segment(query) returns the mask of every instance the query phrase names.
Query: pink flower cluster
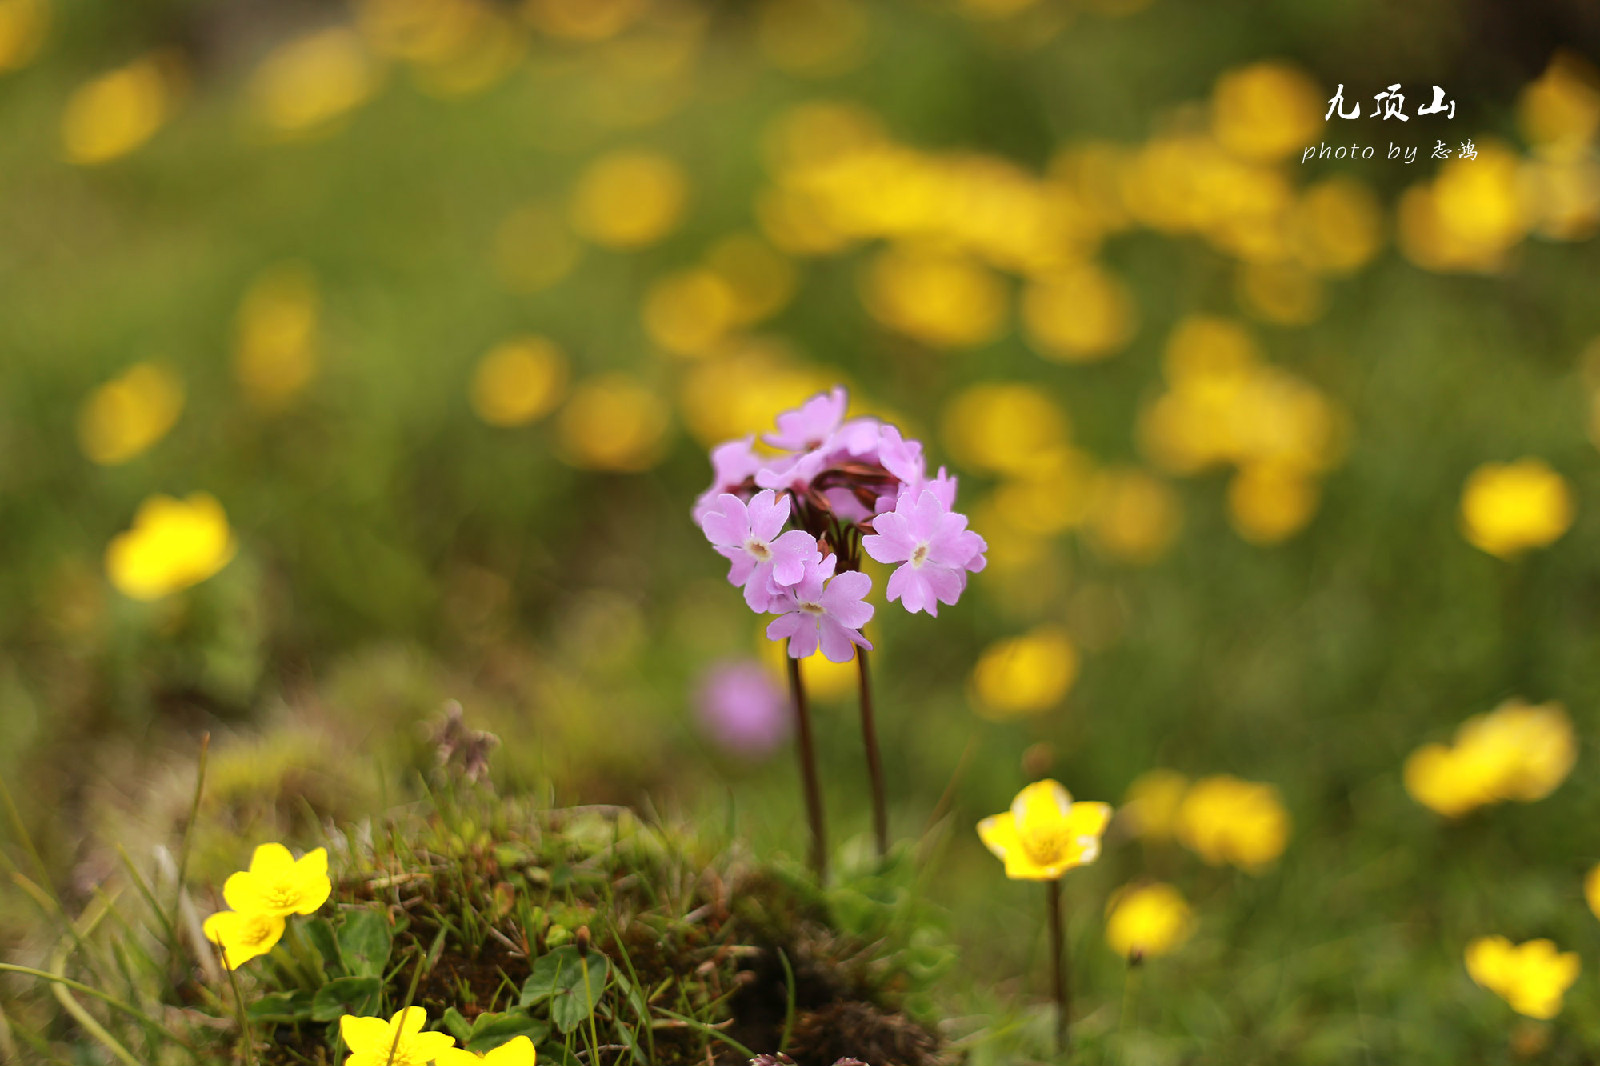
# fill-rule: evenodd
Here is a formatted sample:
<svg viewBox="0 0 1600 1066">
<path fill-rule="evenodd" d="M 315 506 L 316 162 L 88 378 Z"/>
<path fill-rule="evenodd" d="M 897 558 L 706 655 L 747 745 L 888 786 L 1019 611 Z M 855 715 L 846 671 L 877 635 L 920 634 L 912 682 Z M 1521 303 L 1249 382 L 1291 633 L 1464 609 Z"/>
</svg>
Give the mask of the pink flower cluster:
<svg viewBox="0 0 1600 1066">
<path fill-rule="evenodd" d="M 953 510 L 957 481 L 941 467 L 935 477 L 927 476 L 921 442 L 905 439 L 896 427 L 871 418 L 846 419 L 847 393 L 838 386 L 777 417 L 777 432 L 761 437 L 770 450 L 758 452 L 753 435 L 713 448 L 714 484 L 697 499 L 692 515 L 716 550 L 730 561 L 729 582 L 742 588 L 746 602 L 755 612 L 778 614 L 766 631 L 772 640 L 789 639 L 789 655 L 800 659 L 820 650 L 832 662 L 849 662 L 857 647 L 872 650 L 861 631 L 875 608 L 864 602 L 872 582 L 860 569 L 862 552 L 883 564 L 899 564 L 887 581 L 887 599 L 936 617 L 939 604 L 956 604 L 969 574 L 985 567 L 985 540 L 967 528 L 967 517 Z"/>
</svg>

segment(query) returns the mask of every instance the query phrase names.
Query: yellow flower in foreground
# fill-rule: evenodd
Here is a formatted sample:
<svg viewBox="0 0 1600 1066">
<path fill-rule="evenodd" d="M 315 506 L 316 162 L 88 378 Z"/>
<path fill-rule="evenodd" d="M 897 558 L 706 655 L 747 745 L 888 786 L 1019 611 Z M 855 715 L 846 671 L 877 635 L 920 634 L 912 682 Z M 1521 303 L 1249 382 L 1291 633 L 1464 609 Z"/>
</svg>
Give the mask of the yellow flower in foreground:
<svg viewBox="0 0 1600 1066">
<path fill-rule="evenodd" d="M 1529 549 L 1547 546 L 1565 533 L 1573 521 L 1574 503 L 1567 482 L 1539 458 L 1525 458 L 1510 464 L 1482 464 L 1469 476 L 1461 500 L 1461 514 L 1465 539 L 1482 550 L 1505 559 Z"/>
<path fill-rule="evenodd" d="M 481 1055 L 459 1049 L 448 1049 L 436 1059 L 436 1066 L 476 1066 L 481 1063 L 490 1066 L 536 1066 L 536 1049 L 528 1036 L 519 1036 L 508 1042 Z"/>
<path fill-rule="evenodd" d="M 1177 812 L 1177 837 L 1210 865 L 1233 864 L 1254 872 L 1275 860 L 1283 851 L 1289 835 L 1290 819 L 1276 788 L 1269 784 L 1244 781 L 1229 775 L 1219 775 L 1201 779 L 1188 790 Z"/>
<path fill-rule="evenodd" d="M 976 828 L 985 846 L 1004 862 L 1007 878 L 1033 880 L 1057 880 L 1070 868 L 1094 862 L 1100 852 L 1100 837 L 1111 815 L 1110 805 L 1099 802 L 1073 802 L 1069 793 L 1056 781 L 1048 779 L 1027 786 L 1015 798 L 1009 811 L 983 819 Z"/>
<path fill-rule="evenodd" d="M 127 154 L 144 144 L 166 122 L 172 107 L 171 90 L 160 60 L 148 56 L 93 80 L 80 88 L 69 98 L 62 120 L 61 131 L 65 155 L 68 161 L 82 165 L 100 164 Z"/>
<path fill-rule="evenodd" d="M 132 528 L 114 537 L 106 550 L 106 569 L 112 582 L 123 594 L 138 600 L 155 600 L 199 583 L 221 570 L 238 550 L 222 507 L 213 496 L 199 491 L 182 500 L 163 495 L 148 497 L 136 514 Z"/>
<path fill-rule="evenodd" d="M 425 1009 L 412 1005 L 397 1013 L 387 1023 L 378 1018 L 343 1015 L 340 1019 L 340 1032 L 351 1053 L 344 1066 L 418 1066 L 437 1061 L 452 1061 L 441 1057 L 456 1049 L 454 1039 L 446 1033 L 421 1031 L 427 1020 Z"/>
<path fill-rule="evenodd" d="M 1165 883 L 1124 886 L 1113 894 L 1107 905 L 1106 940 L 1111 948 L 1125 957 L 1162 955 L 1182 944 L 1192 933 L 1193 921 L 1191 909 L 1177 889 Z"/>
<path fill-rule="evenodd" d="M 86 456 L 100 465 L 118 465 L 138 456 L 165 436 L 177 419 L 184 405 L 184 388 L 181 379 L 168 368 L 148 363 L 139 363 L 93 392 L 81 408 L 78 423 L 80 444 Z"/>
<path fill-rule="evenodd" d="M 285 930 L 285 919 L 281 915 L 224 911 L 209 916 L 203 926 L 204 935 L 222 948 L 228 969 L 235 969 L 252 958 L 267 953 L 279 942 Z"/>
<path fill-rule="evenodd" d="M 1443 816 L 1456 817 L 1485 804 L 1510 800 L 1533 802 L 1549 794 L 1565 779 L 1576 759 L 1576 741 L 1570 720 L 1559 702 L 1536 706 L 1515 699 L 1506 701 L 1489 714 L 1471 717 L 1458 729 L 1453 745 L 1427 744 L 1408 757 L 1403 772 L 1405 786 L 1414 799 Z"/>
<path fill-rule="evenodd" d="M 248 870 L 232 874 L 224 884 L 223 895 L 229 906 L 242 913 L 286 916 L 293 914 L 310 915 L 321 907 L 331 893 L 331 883 L 327 873 L 327 854 L 324 848 L 313 849 L 297 861 L 283 844 L 269 843 L 256 847 Z"/>
<path fill-rule="evenodd" d="M 1466 948 L 1465 958 L 1468 972 L 1475 982 L 1501 996 L 1517 1012 L 1533 1018 L 1548 1019 L 1560 1012 L 1564 993 L 1577 977 L 1581 967 L 1580 957 L 1575 953 L 1560 953 L 1550 939 L 1538 939 L 1514 946 L 1505 937 L 1494 936 L 1476 939 Z"/>
</svg>

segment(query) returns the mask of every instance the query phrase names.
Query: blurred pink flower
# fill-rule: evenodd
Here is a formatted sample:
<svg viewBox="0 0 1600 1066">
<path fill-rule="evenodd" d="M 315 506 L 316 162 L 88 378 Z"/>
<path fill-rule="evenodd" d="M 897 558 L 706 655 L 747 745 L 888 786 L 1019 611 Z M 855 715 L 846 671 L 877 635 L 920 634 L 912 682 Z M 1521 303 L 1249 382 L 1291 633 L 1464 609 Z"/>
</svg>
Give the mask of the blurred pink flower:
<svg viewBox="0 0 1600 1066">
<path fill-rule="evenodd" d="M 721 747 L 736 755 L 758 757 L 770 753 L 786 739 L 790 725 L 786 697 L 766 667 L 752 660 L 716 662 L 703 676 L 697 694 L 697 710 L 700 724 L 707 736 Z"/>
<path fill-rule="evenodd" d="M 729 441 L 715 447 L 711 453 L 713 468 L 713 483 L 696 501 L 692 513 L 693 520 L 699 525 L 723 493 L 734 494 L 762 468 L 763 461 L 753 448 L 753 434 L 742 438 Z"/>
</svg>

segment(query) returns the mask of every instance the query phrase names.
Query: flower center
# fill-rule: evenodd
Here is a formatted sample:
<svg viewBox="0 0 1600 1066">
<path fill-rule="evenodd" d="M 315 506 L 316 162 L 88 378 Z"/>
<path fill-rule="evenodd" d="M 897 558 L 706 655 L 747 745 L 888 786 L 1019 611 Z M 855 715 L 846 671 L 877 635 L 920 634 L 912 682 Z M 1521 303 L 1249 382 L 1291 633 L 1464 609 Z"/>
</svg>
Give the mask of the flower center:
<svg viewBox="0 0 1600 1066">
<path fill-rule="evenodd" d="M 800 601 L 797 605 L 800 610 L 813 615 L 822 615 L 824 611 L 820 604 L 810 602 Z"/>
<path fill-rule="evenodd" d="M 1066 857 L 1068 838 L 1065 832 L 1055 826 L 1031 828 L 1020 833 L 1020 842 L 1024 853 L 1033 864 L 1040 866 L 1050 866 L 1060 864 Z"/>
<path fill-rule="evenodd" d="M 744 545 L 746 552 L 754 558 L 761 562 L 768 561 L 772 555 L 771 548 L 764 542 L 751 537 Z"/>
<path fill-rule="evenodd" d="M 929 552 L 929 547 L 926 543 L 917 545 L 911 554 L 909 561 L 913 567 L 920 567 L 925 563 Z"/>
<path fill-rule="evenodd" d="M 272 939 L 273 924 L 264 918 L 256 918 L 248 922 L 243 932 L 243 941 L 247 946 L 256 947 L 263 945 Z"/>
<path fill-rule="evenodd" d="M 298 905 L 299 894 L 293 887 L 286 885 L 276 885 L 266 893 L 267 900 L 274 909 L 293 909 Z"/>
</svg>

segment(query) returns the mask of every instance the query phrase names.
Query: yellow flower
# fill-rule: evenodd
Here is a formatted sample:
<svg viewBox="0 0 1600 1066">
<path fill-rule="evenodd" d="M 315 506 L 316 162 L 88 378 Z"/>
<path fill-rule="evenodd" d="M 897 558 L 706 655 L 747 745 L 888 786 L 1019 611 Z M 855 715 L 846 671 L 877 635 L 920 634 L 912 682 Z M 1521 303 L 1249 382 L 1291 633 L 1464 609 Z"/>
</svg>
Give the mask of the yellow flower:
<svg viewBox="0 0 1600 1066">
<path fill-rule="evenodd" d="M 917 246 L 899 245 L 887 248 L 876 257 L 862 278 L 862 300 L 873 317 L 885 326 L 937 348 L 972 347 L 994 340 L 1006 326 L 1007 292 L 997 275 L 975 260 L 961 254 Z"/>
<path fill-rule="evenodd" d="M 1574 505 L 1570 489 L 1564 479 L 1540 459 L 1526 458 L 1510 464 L 1485 463 L 1472 472 L 1463 491 L 1461 509 L 1464 537 L 1477 548 L 1502 558 L 1509 558 L 1531 548 L 1545 547 L 1563 535 L 1573 522 Z"/>
<path fill-rule="evenodd" d="M 1515 699 L 1507 701 L 1488 714 L 1469 718 L 1458 730 L 1453 745 L 1427 744 L 1408 757 L 1403 772 L 1405 786 L 1414 799 L 1445 817 L 1457 817 L 1481 805 L 1508 800 L 1533 802 L 1549 794 L 1565 779 L 1576 759 L 1576 739 L 1564 708 L 1558 703 L 1534 706 Z"/>
<path fill-rule="evenodd" d="M 1033 880 L 1056 880 L 1072 867 L 1094 862 L 1100 852 L 1100 837 L 1112 813 L 1109 805 L 1099 802 L 1073 802 L 1068 792 L 1055 780 L 1047 779 L 1027 786 L 1015 798 L 1009 811 L 983 819 L 976 828 L 985 846 L 1004 862 L 1007 878 Z"/>
<path fill-rule="evenodd" d="M 42 42 L 50 20 L 50 11 L 45 0 L 0 0 L 0 72 L 22 67 L 33 58 Z"/>
<path fill-rule="evenodd" d="M 662 457 L 670 424 L 669 411 L 657 392 L 643 382 L 626 374 L 605 374 L 584 382 L 575 390 L 561 414 L 559 423 L 560 445 L 558 453 L 563 460 L 578 468 L 636 473 L 654 466 Z"/>
<path fill-rule="evenodd" d="M 264 59 L 251 78 L 251 91 L 255 110 L 261 122 L 282 135 L 296 135 L 320 130 L 366 101 L 376 90 L 381 74 L 358 33 L 345 27 L 333 27 L 281 45 Z"/>
<path fill-rule="evenodd" d="M 1227 495 L 1230 523 L 1243 538 L 1253 543 L 1266 545 L 1281 542 L 1301 530 L 1310 520 L 1316 509 L 1319 491 L 1317 482 L 1301 470 L 1289 465 L 1269 462 L 1254 462 L 1242 467 L 1230 481 Z"/>
<path fill-rule="evenodd" d="M 1197 781 L 1186 793 L 1177 813 L 1177 837 L 1210 865 L 1233 864 L 1254 872 L 1275 860 L 1286 846 L 1291 822 L 1276 789 L 1270 784 L 1243 781 L 1229 775 L 1217 775 Z"/>
<path fill-rule="evenodd" d="M 194 585 L 214 575 L 232 559 L 237 549 L 221 505 L 209 493 L 192 493 L 186 501 L 159 494 L 146 499 L 135 516 L 132 528 L 114 537 L 106 550 L 106 569 L 113 584 L 128 597 L 141 600 L 155 600 Z"/>
<path fill-rule="evenodd" d="M 1540 938 L 1514 946 L 1505 937 L 1493 936 L 1476 939 L 1466 948 L 1465 959 L 1468 972 L 1475 982 L 1501 996 L 1518 1013 L 1538 1019 L 1550 1019 L 1560 1012 L 1564 993 L 1577 977 L 1582 965 L 1577 953 L 1560 953 L 1552 941 Z"/>
<path fill-rule="evenodd" d="M 1033 384 L 990 382 L 971 386 L 955 397 L 945 410 L 942 426 L 944 441 L 957 460 L 965 466 L 1009 474 L 1022 474 L 1035 468 L 1043 456 L 1067 442 L 1068 426 L 1065 414 L 1047 392 Z"/>
<path fill-rule="evenodd" d="M 340 1019 L 340 1033 L 352 1053 L 343 1066 L 420 1066 L 437 1061 L 455 1048 L 454 1039 L 446 1033 L 421 1031 L 427 1020 L 424 1008 L 412 1005 L 397 1013 L 387 1023 L 378 1018 L 343 1015 Z"/>
<path fill-rule="evenodd" d="M 502 220 L 495 232 L 493 247 L 493 262 L 498 279 L 510 291 L 520 293 L 538 292 L 559 282 L 569 274 L 580 259 L 583 247 L 557 209 L 542 202 L 531 202 L 514 210 Z"/>
<path fill-rule="evenodd" d="M 646 151 L 616 151 L 595 161 L 580 175 L 569 206 L 573 229 L 597 244 L 615 249 L 634 249 L 656 243 L 677 225 L 683 213 L 687 196 L 687 179 L 680 165 L 666 156 Z"/>
<path fill-rule="evenodd" d="M 1093 504 L 1089 513 L 1089 529 L 1095 546 L 1103 553 L 1119 561 L 1135 565 L 1147 565 L 1159 559 L 1175 540 L 1182 522 L 1181 504 L 1176 492 L 1164 481 L 1140 469 L 1123 468 L 1104 471 L 1096 478 Z"/>
<path fill-rule="evenodd" d="M 169 117 L 173 104 L 168 75 L 158 57 L 147 56 L 93 80 L 80 88 L 69 98 L 62 120 L 62 138 L 66 158 L 75 164 L 90 165 L 104 163 L 133 151 L 148 141 Z"/>
<path fill-rule="evenodd" d="M 236 321 L 234 373 L 250 400 L 259 407 L 269 409 L 281 406 L 308 385 L 317 370 L 318 293 L 313 275 L 301 264 L 285 263 L 265 270 L 250 286 L 241 302 Z"/>
<path fill-rule="evenodd" d="M 1215 87 L 1212 103 L 1212 127 L 1218 141 L 1231 152 L 1249 159 L 1273 160 L 1300 149 L 1322 127 L 1323 95 L 1302 70 L 1282 61 L 1263 61 L 1221 75 Z"/>
<path fill-rule="evenodd" d="M 1125 817 L 1131 820 L 1134 832 L 1149 839 L 1167 840 L 1174 836 L 1178 812 L 1189 783 L 1183 774 L 1168 769 L 1153 769 L 1141 775 L 1129 787 L 1122 810 Z"/>
<path fill-rule="evenodd" d="M 316 848 L 296 861 L 286 847 L 277 843 L 259 845 L 254 851 L 249 870 L 233 873 L 224 884 L 223 895 L 229 906 L 242 913 L 287 916 L 291 914 L 309 915 L 319 909 L 331 894 L 331 883 L 327 873 L 327 856 L 324 848 Z"/>
<path fill-rule="evenodd" d="M 539 336 L 525 336 L 507 340 L 495 346 L 480 361 L 473 375 L 470 391 L 471 406 L 480 418 L 490 425 L 508 427 L 528 424 L 547 414 L 561 398 L 567 379 L 567 359 L 553 342 Z"/>
<path fill-rule="evenodd" d="M 707 268 L 695 268 L 673 273 L 652 282 L 645 296 L 642 312 L 646 333 L 660 347 L 674 354 L 694 358 L 710 354 L 734 324 L 737 311 L 735 293 L 722 276 Z"/>
<path fill-rule="evenodd" d="M 128 369 L 125 373 L 100 387 L 86 400 L 80 412 L 78 426 L 80 444 L 87 457 L 100 465 L 118 465 L 138 456 L 165 436 L 177 419 L 184 405 L 183 381 L 170 369 L 150 363 L 139 363 Z"/>
<path fill-rule="evenodd" d="M 437 1066 L 475 1066 L 480 1063 L 489 1066 L 536 1066 L 536 1049 L 528 1036 L 518 1036 L 512 1040 L 482 1055 L 455 1048 L 448 1049 L 435 1060 Z"/>
<path fill-rule="evenodd" d="M 1094 264 L 1085 264 L 1045 274 L 1029 284 L 1022 297 L 1022 317 L 1029 344 L 1045 358 L 1063 362 L 1084 362 L 1104 358 L 1125 347 L 1136 329 L 1136 310 L 1130 291 L 1118 279 Z"/>
<path fill-rule="evenodd" d="M 1585 878 L 1584 887 L 1585 897 L 1591 911 L 1600 919 L 1600 864 L 1596 864 Z"/>
<path fill-rule="evenodd" d="M 258 913 L 241 913 L 234 911 L 222 911 L 208 917 L 203 926 L 204 935 L 222 948 L 228 969 L 236 969 L 246 961 L 270 951 L 280 940 L 285 930 L 285 920 L 282 915 Z"/>
<path fill-rule="evenodd" d="M 984 651 L 973 671 L 970 694 L 981 716 L 995 720 L 1003 720 L 1038 714 L 1058 704 L 1076 679 L 1079 663 L 1077 652 L 1065 629 L 1047 624 L 1024 635 L 997 642 Z"/>
<path fill-rule="evenodd" d="M 1106 939 L 1111 948 L 1125 957 L 1163 955 L 1182 944 L 1192 934 L 1193 920 L 1191 909 L 1177 889 L 1163 882 L 1123 887 L 1113 894 L 1107 905 Z"/>
</svg>

